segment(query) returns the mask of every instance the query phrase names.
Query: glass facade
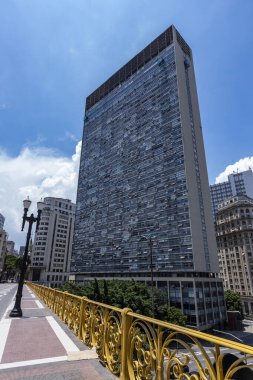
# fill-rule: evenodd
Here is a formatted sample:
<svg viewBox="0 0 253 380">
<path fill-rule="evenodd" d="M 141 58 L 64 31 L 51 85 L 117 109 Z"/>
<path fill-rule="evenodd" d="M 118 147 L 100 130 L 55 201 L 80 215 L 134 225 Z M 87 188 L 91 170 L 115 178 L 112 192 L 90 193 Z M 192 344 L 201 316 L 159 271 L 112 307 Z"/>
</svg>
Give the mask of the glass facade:
<svg viewBox="0 0 253 380">
<path fill-rule="evenodd" d="M 156 286 L 166 289 L 170 305 L 181 308 L 188 317 L 188 322 L 196 326 L 211 326 L 216 318 L 206 319 L 205 310 L 198 311 L 204 301 L 204 279 L 209 283 L 214 277 L 213 273 L 219 265 L 215 261 L 217 254 L 212 220 L 202 135 L 198 109 L 197 96 L 191 52 L 188 46 L 174 27 L 170 27 L 142 51 L 118 71 L 86 99 L 86 106 L 77 198 L 73 249 L 71 271 L 77 281 L 82 282 L 91 278 L 134 278 L 139 281 L 150 282 L 152 272 Z M 202 278 L 200 288 L 195 286 L 195 277 Z"/>
<path fill-rule="evenodd" d="M 75 234 L 75 263 L 80 271 L 99 271 L 111 271 L 113 266 L 113 271 L 147 271 L 147 256 L 149 252 L 148 242 L 141 236 L 152 232 L 156 246 L 153 250 L 153 263 L 156 270 L 164 271 L 193 270 L 192 244 L 184 159 L 174 47 L 172 44 L 121 85 L 86 112 L 82 155 L 81 160 Z"/>
</svg>

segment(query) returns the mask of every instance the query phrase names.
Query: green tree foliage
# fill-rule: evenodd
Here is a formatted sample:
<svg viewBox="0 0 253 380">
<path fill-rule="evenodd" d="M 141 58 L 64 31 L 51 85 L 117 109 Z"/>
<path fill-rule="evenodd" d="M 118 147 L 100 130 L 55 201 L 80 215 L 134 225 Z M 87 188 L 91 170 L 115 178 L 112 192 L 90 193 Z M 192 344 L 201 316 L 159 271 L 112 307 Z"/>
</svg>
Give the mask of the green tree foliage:
<svg viewBox="0 0 253 380">
<path fill-rule="evenodd" d="M 96 278 L 94 281 L 84 285 L 80 285 L 69 282 L 62 285 L 60 289 L 81 296 L 86 296 L 90 299 L 105 303 L 121 308 L 130 307 L 134 312 L 152 317 L 153 316 L 152 305 L 152 288 L 143 282 L 113 280 L 107 281 L 98 281 Z M 178 325 L 185 326 L 186 322 L 186 318 L 180 310 L 173 307 L 169 307 L 168 304 L 167 294 L 161 290 L 154 287 L 153 289 L 154 301 L 154 314 L 156 318 Z"/>
<path fill-rule="evenodd" d="M 109 301 L 109 295 L 108 290 L 107 281 L 104 280 L 103 285 L 104 289 L 103 294 L 103 301 L 104 303 L 108 303 Z"/>
<path fill-rule="evenodd" d="M 182 326 L 186 326 L 187 318 L 181 311 L 180 309 L 174 307 L 170 307 L 167 305 L 163 305 L 158 307 L 158 313 L 157 318 L 160 319 L 164 320 L 169 323 L 178 325 Z"/>
<path fill-rule="evenodd" d="M 151 295 L 147 285 L 144 283 L 132 281 L 122 281 L 114 280 L 109 282 L 108 291 L 108 296 L 111 304 L 112 301 L 115 306 L 117 306 L 121 308 L 128 307 L 134 311 L 141 314 L 152 316 Z"/>
<path fill-rule="evenodd" d="M 95 277 L 94 284 L 94 299 L 99 302 L 103 301 L 102 300 L 102 297 L 101 297 L 99 285 L 97 280 Z"/>
<path fill-rule="evenodd" d="M 231 290 L 226 290 L 224 293 L 226 304 L 227 310 L 230 311 L 239 311 L 243 317 L 243 312 L 242 303 L 240 298 L 240 294 Z"/>
<path fill-rule="evenodd" d="M 15 266 L 18 271 L 21 272 L 22 268 L 23 261 L 23 257 L 18 257 L 16 260 Z"/>
<path fill-rule="evenodd" d="M 6 273 L 7 274 L 6 279 L 10 279 L 9 278 L 14 276 L 17 270 L 16 266 L 17 258 L 16 256 L 12 255 L 8 255 L 5 257 L 4 270 Z"/>
<path fill-rule="evenodd" d="M 76 284 L 72 282 L 66 282 L 60 286 L 60 290 L 70 292 L 68 293 L 74 294 L 80 296 L 86 296 L 91 299 L 94 299 L 94 291 L 93 287 L 89 284 L 84 287 L 80 285 Z"/>
</svg>

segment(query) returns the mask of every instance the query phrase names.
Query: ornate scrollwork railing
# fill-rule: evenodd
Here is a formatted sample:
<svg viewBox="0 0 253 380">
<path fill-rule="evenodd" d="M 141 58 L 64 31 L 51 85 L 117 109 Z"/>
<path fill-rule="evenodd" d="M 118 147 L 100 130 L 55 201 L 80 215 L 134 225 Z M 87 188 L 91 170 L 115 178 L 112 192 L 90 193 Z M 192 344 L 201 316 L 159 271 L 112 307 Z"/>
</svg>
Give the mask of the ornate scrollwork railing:
<svg viewBox="0 0 253 380">
<path fill-rule="evenodd" d="M 188 380 L 253 380 L 253 347 L 190 329 L 174 325 L 148 317 L 134 313 L 129 308 L 122 309 L 96 302 L 85 297 L 80 297 L 32 283 L 28 283 L 31 288 L 68 326 L 88 347 L 95 347 L 99 357 L 113 374 L 125 380 L 167 380 L 171 379 Z"/>
</svg>

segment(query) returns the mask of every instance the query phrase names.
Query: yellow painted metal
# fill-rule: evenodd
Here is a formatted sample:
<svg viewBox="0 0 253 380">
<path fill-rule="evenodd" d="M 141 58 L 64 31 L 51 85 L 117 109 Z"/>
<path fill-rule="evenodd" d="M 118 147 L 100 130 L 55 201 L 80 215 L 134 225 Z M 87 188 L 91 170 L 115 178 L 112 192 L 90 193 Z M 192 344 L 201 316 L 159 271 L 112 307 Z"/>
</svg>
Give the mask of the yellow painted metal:
<svg viewBox="0 0 253 380">
<path fill-rule="evenodd" d="M 122 380 L 167 380 L 171 379 L 188 380 L 231 380 L 244 369 L 253 369 L 253 347 L 187 328 L 178 326 L 135 313 L 129 308 L 122 309 L 101 303 L 54 289 L 32 283 L 27 284 L 68 326 L 88 347 L 95 347 L 99 357 L 111 372 Z M 224 351 L 233 353 L 238 357 L 225 372 L 223 371 Z M 189 373 L 189 369 L 193 368 L 194 372 Z M 243 352 L 244 356 L 238 355 Z"/>
<path fill-rule="evenodd" d="M 84 317 L 85 299 L 86 301 L 87 297 L 82 297 L 81 299 L 81 303 L 80 310 L 78 331 L 78 336 L 81 341 L 82 338 L 82 326 L 84 325 L 82 325 Z"/>
<path fill-rule="evenodd" d="M 129 353 L 128 335 L 130 330 L 132 319 L 132 318 L 128 316 L 128 313 L 132 311 L 132 310 L 128 308 L 124 308 L 122 311 L 122 315 L 121 340 L 122 344 L 121 355 L 121 367 L 120 378 L 126 380 L 132 379 L 131 378 L 128 369 L 128 351 Z"/>
</svg>

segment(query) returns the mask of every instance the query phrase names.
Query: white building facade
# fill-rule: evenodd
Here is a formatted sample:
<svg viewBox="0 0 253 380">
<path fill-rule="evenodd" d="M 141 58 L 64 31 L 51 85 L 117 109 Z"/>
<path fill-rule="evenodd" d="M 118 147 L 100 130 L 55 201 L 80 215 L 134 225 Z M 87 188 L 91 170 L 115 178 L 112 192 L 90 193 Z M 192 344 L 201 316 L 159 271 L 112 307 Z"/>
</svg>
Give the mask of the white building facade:
<svg viewBox="0 0 253 380">
<path fill-rule="evenodd" d="M 245 195 L 253 199 L 253 173 L 251 169 L 238 173 L 233 173 L 228 176 L 228 181 L 212 185 L 210 185 L 210 190 L 212 206 L 212 209 L 214 220 L 217 212 L 218 205 L 227 199 L 237 195 Z"/>
<path fill-rule="evenodd" d="M 50 197 L 45 197 L 44 201 L 46 205 L 42 212 L 40 225 L 34 239 L 31 257 L 31 261 L 29 277 L 31 280 L 45 283 L 53 287 L 57 287 L 62 283 L 68 280 L 70 261 L 72 249 L 72 244 L 74 223 L 75 205 L 70 200 L 66 199 Z"/>
</svg>

